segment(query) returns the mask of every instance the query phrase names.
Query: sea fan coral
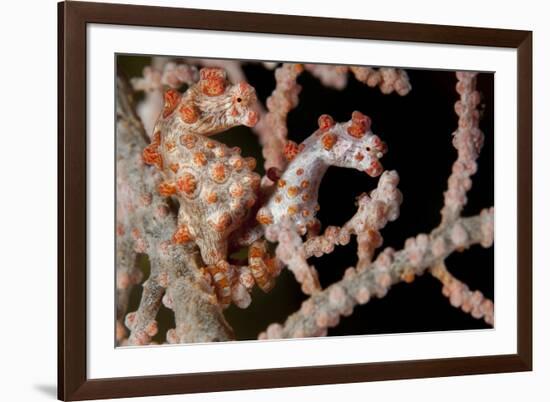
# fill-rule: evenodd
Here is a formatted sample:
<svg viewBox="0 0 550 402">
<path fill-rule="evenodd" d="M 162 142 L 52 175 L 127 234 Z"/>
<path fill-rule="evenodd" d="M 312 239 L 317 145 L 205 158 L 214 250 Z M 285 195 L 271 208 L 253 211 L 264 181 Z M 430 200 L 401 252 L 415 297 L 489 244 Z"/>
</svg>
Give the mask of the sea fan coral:
<svg viewBox="0 0 550 402">
<path fill-rule="evenodd" d="M 384 243 L 382 231 L 389 223 L 398 220 L 404 199 L 395 160 L 388 160 L 392 170 L 384 170 L 381 159 L 400 144 L 374 129 L 383 118 L 371 118 L 369 110 L 376 108 L 360 103 L 346 113 L 316 114 L 316 127 L 297 137 L 290 136 L 289 122 L 299 110 L 301 95 L 308 96 L 306 82 L 313 80 L 333 92 L 345 92 L 353 80 L 361 91 L 377 91 L 379 96 L 405 96 L 414 90 L 408 73 L 401 69 L 288 63 L 256 64 L 249 62 L 158 58 L 143 70 L 143 77 L 133 77 L 129 86 L 121 75 L 117 81 L 117 344 L 144 345 L 157 341 L 171 343 L 235 340 L 236 333 L 226 318 L 232 304 L 244 310 L 258 297 L 254 287 L 270 293 L 288 267 L 305 296 L 299 308 L 280 323 L 271 324 L 256 336 L 260 339 L 294 337 L 324 336 L 343 319 L 374 298 L 384 298 L 396 283 L 408 284 L 427 271 L 442 284 L 442 292 L 451 305 L 488 324 L 494 325 L 493 301 L 478 290 L 473 290 L 446 266 L 450 255 L 478 244 L 488 249 L 493 244 L 493 207 L 483 209 L 478 216 L 462 216 L 485 137 L 480 128 L 482 97 L 476 87 L 476 73 L 458 72 L 456 89 L 459 98 L 454 107 L 459 120 L 451 142 L 458 152 L 444 194 L 440 225 L 409 237 L 401 250 L 388 247 L 377 253 Z M 320 203 L 326 176 L 335 168 L 349 168 L 350 177 L 364 176 L 371 187 L 357 187 L 355 209 L 341 225 L 325 225 Z M 341 274 L 341 278 L 325 286 L 315 260 L 336 252 L 336 248 L 356 245 L 356 261 Z M 247 78 L 246 69 L 257 68 L 274 75 L 272 93 L 259 95 Z M 257 135 L 262 157 L 245 146 L 235 146 L 239 126 L 247 127 Z M 167 329 L 157 316 L 164 307 L 173 312 L 174 328 Z M 136 310 L 128 313 L 135 288 L 142 287 Z M 146 93 L 137 107 L 133 102 L 133 90 Z M 148 256 L 148 264 L 140 263 L 142 255 Z"/>
</svg>

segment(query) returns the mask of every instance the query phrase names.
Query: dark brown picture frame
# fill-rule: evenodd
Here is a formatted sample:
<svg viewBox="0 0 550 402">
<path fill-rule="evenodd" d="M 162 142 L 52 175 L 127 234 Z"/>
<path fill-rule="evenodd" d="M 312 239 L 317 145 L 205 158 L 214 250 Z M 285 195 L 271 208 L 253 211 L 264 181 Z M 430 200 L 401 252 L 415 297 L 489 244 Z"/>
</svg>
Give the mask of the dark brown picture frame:
<svg viewBox="0 0 550 402">
<path fill-rule="evenodd" d="M 490 373 L 532 371 L 532 32 L 526 31 L 309 17 L 111 4 L 65 2 L 58 5 L 58 262 L 58 398 L 62 400 L 76 400 L 279 387 Z M 321 366 L 137 377 L 89 379 L 86 372 L 86 271 L 87 267 L 86 120 L 86 26 L 91 23 L 228 31 L 401 41 L 511 48 L 517 50 L 517 110 L 518 114 L 517 143 L 518 170 L 517 215 L 518 236 L 517 295 L 517 353 L 505 355 Z"/>
</svg>

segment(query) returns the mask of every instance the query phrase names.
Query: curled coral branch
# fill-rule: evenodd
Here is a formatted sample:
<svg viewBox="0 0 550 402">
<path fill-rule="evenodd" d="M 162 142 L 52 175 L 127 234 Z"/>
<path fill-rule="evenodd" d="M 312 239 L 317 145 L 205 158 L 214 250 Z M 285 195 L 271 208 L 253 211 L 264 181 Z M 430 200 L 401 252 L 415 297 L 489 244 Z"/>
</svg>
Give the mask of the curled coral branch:
<svg viewBox="0 0 550 402">
<path fill-rule="evenodd" d="M 344 245 L 348 243 L 351 235 L 356 235 L 358 243 L 358 269 L 363 269 L 371 263 L 375 248 L 380 247 L 383 239 L 379 231 L 390 221 L 396 220 L 399 215 L 399 207 L 402 201 L 402 194 L 397 188 L 399 177 L 396 171 L 386 171 L 380 177 L 377 188 L 370 193 L 359 196 L 357 201 L 358 209 L 355 215 L 341 228 L 329 226 L 322 235 L 312 237 L 304 243 L 304 249 L 307 257 L 314 255 L 318 257 L 332 252 L 335 245 Z"/>
</svg>

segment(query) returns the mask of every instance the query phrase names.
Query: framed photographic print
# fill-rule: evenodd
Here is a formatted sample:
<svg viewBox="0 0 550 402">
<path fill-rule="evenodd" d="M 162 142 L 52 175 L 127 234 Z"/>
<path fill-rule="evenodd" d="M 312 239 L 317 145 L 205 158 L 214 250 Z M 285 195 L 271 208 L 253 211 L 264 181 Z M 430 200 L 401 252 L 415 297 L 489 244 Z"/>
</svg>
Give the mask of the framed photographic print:
<svg viewBox="0 0 550 402">
<path fill-rule="evenodd" d="M 531 272 L 531 155 L 532 69 L 531 32 L 127 5 L 59 2 L 59 399 L 75 400 L 532 370 Z"/>
</svg>

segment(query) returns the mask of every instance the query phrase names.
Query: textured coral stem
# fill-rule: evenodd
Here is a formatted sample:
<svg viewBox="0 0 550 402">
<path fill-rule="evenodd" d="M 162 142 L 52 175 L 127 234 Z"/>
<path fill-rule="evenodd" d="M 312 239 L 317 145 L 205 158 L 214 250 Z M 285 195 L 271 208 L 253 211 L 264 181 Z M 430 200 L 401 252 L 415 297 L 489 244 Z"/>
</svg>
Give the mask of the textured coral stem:
<svg viewBox="0 0 550 402">
<path fill-rule="evenodd" d="M 402 96 L 408 94 L 411 89 L 411 87 L 407 73 L 403 69 L 383 67 L 376 69 L 371 67 L 353 66 L 330 65 L 316 64 L 306 64 L 305 69 L 322 82 L 326 86 L 341 90 L 347 86 L 348 82 L 348 72 L 351 72 L 357 80 L 371 87 L 378 87 L 382 93 L 387 94 L 394 92 Z"/>
<path fill-rule="evenodd" d="M 128 341 L 128 345 L 145 345 L 150 343 L 153 336 L 155 336 L 158 330 L 157 325 L 156 318 L 161 302 L 162 297 L 164 293 L 164 288 L 160 286 L 156 278 L 150 277 L 143 285 L 143 291 L 141 297 L 140 304 L 136 312 L 130 313 L 126 316 L 126 325 L 131 331 Z"/>
<path fill-rule="evenodd" d="M 276 87 L 267 101 L 267 105 L 268 113 L 265 115 L 263 124 L 270 128 L 260 131 L 260 142 L 263 148 L 262 150 L 265 161 L 265 169 L 272 168 L 284 169 L 287 162 L 283 154 L 283 150 L 287 140 L 288 131 L 286 121 L 288 113 L 298 105 L 298 96 L 301 90 L 301 86 L 297 83 L 297 79 L 304 67 L 300 64 L 290 64 L 286 63 L 275 70 Z"/>
<path fill-rule="evenodd" d="M 458 128 L 453 134 L 453 144 L 458 152 L 458 157 L 452 168 L 452 173 L 448 180 L 448 188 L 444 195 L 444 206 L 441 212 L 443 225 L 458 218 L 467 200 L 466 194 L 472 184 L 471 177 L 477 170 L 477 161 L 484 139 L 483 133 L 479 130 L 479 112 L 476 108 L 480 101 L 480 94 L 476 90 L 476 73 L 470 72 L 456 72 L 458 80 L 456 89 L 460 96 L 460 100 L 455 103 L 455 110 L 459 118 Z"/>
<path fill-rule="evenodd" d="M 139 340 L 147 340 L 142 333 L 150 337 L 156 330 L 154 320 L 158 303 L 164 288 L 170 293 L 174 309 L 180 313 L 177 322 L 182 322 L 184 309 L 188 313 L 185 325 L 201 329 L 191 337 L 182 337 L 183 341 L 195 341 L 200 342 L 216 339 L 230 339 L 233 335 L 222 314 L 220 306 L 215 301 L 213 289 L 206 284 L 200 268 L 204 265 L 193 243 L 181 244 L 173 242 L 173 236 L 177 229 L 176 218 L 170 211 L 165 199 L 156 192 L 161 179 L 155 169 L 142 164 L 140 155 L 146 144 L 146 135 L 133 107 L 131 90 L 120 76 L 117 81 L 117 176 L 124 179 L 117 189 L 117 206 L 123 207 L 120 211 L 126 219 L 127 228 L 117 228 L 117 235 L 131 233 L 133 240 L 133 248 L 149 255 L 152 275 L 146 284 L 136 319 L 136 314 L 132 314 L 127 320 L 130 327 L 137 323 L 137 330 L 130 343 L 140 343 Z M 182 294 L 179 289 L 187 289 L 187 294 Z M 117 269 L 122 269 L 125 265 L 121 264 Z M 186 286 L 180 284 L 184 279 Z"/>
<path fill-rule="evenodd" d="M 444 263 L 439 263 L 430 270 L 433 276 L 440 280 L 443 285 L 442 291 L 443 295 L 449 298 L 449 302 L 456 308 L 460 308 L 466 313 L 477 319 L 483 319 L 488 325 L 494 325 L 494 305 L 492 301 L 488 299 L 479 291 L 471 291 L 468 286 L 451 274 L 447 269 Z"/>
<path fill-rule="evenodd" d="M 232 329 L 226 321 L 220 308 L 216 300 L 209 297 L 207 293 L 200 289 L 192 278 L 186 276 L 175 278 L 170 287 L 170 294 L 173 300 L 173 307 L 176 325 L 176 328 L 167 332 L 167 341 L 170 343 L 180 343 L 203 342 L 226 341 L 234 339 L 234 335 Z"/>
</svg>

